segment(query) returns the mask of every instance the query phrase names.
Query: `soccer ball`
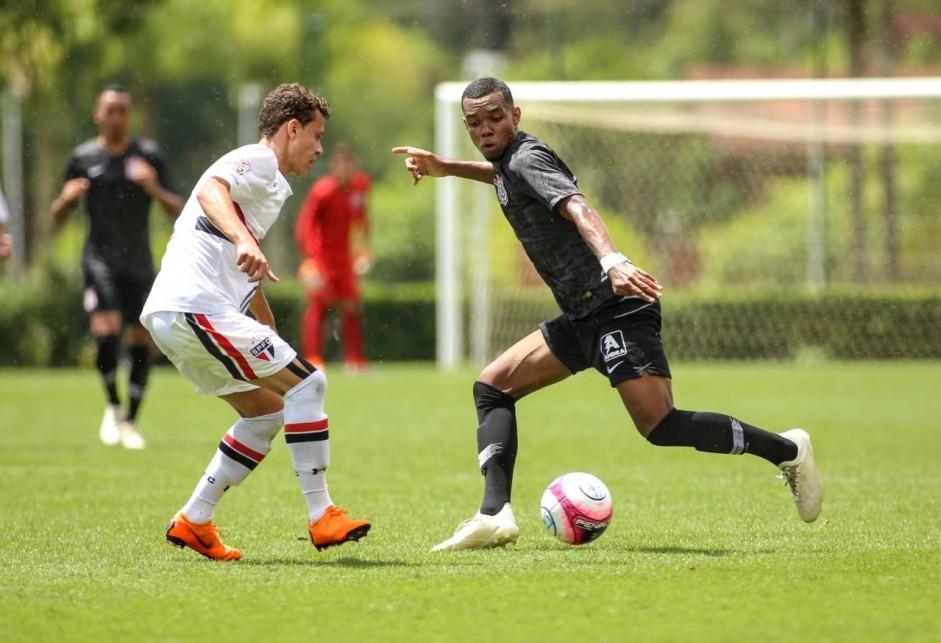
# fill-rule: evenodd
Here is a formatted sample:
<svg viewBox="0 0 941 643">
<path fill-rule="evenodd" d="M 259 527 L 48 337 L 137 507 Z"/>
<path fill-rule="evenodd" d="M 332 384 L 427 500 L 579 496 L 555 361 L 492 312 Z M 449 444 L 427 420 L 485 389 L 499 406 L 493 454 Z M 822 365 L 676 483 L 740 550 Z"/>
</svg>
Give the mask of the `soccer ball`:
<svg viewBox="0 0 941 643">
<path fill-rule="evenodd" d="M 548 485 L 541 499 L 541 514 L 547 530 L 553 537 L 564 543 L 576 545 L 588 543 L 600 537 L 609 525 L 613 510 L 611 495 L 605 484 L 599 479 L 591 474 L 580 472 L 574 472 L 561 475 Z"/>
</svg>

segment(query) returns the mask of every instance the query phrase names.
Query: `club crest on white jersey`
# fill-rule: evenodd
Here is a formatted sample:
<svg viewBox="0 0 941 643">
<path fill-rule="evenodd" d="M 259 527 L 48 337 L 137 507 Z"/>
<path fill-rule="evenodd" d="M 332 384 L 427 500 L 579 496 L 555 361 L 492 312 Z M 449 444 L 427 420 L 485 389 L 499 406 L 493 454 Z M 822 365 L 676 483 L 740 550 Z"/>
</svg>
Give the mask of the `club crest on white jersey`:
<svg viewBox="0 0 941 643">
<path fill-rule="evenodd" d="M 251 171 L 251 165 L 249 160 L 245 159 L 234 159 L 227 161 L 227 164 L 232 171 L 237 175 L 241 176 Z"/>
</svg>

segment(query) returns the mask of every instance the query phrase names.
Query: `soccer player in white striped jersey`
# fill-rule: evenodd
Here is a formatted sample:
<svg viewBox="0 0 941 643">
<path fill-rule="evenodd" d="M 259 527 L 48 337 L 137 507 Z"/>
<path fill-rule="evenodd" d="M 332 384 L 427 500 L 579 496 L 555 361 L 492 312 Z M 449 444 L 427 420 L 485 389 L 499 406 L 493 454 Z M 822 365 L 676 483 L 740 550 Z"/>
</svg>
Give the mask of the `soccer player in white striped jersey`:
<svg viewBox="0 0 941 643">
<path fill-rule="evenodd" d="M 199 393 L 215 395 L 230 404 L 240 417 L 227 431 L 189 499 L 169 522 L 165 538 L 173 545 L 190 548 L 213 560 L 238 560 L 242 552 L 223 543 L 212 520 L 215 509 L 228 488 L 240 484 L 265 457 L 276 434 L 284 426 L 285 438 L 308 509 L 308 531 L 317 550 L 363 538 L 372 526 L 367 520 L 354 520 L 334 504 L 328 491 L 325 472 L 330 464 L 328 420 L 323 408 L 327 379 L 279 336 L 263 288 L 263 280 L 278 281 L 259 245 L 280 214 L 282 205 L 293 192 L 284 174 L 305 175 L 323 150 L 321 142 L 330 113 L 328 102 L 298 84 L 282 84 L 265 97 L 259 115 L 260 142 L 233 150 L 212 164 L 197 183 L 177 222 L 141 319 L 157 345 Z"/>
</svg>

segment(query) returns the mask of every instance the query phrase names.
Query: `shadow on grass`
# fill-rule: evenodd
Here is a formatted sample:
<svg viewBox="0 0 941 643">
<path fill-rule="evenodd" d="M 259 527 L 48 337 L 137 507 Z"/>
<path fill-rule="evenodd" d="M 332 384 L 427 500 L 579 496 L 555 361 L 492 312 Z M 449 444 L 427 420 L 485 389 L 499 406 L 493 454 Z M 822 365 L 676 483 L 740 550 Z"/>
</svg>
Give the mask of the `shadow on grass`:
<svg viewBox="0 0 941 643">
<path fill-rule="evenodd" d="M 720 557 L 741 555 L 747 552 L 723 549 L 713 549 L 697 548 L 660 546 L 662 547 L 630 547 L 626 548 L 627 551 L 639 553 L 672 555 L 683 554 L 699 555 L 718 558 Z M 759 553 L 751 551 L 747 553 Z"/>
<path fill-rule="evenodd" d="M 773 553 L 773 550 L 739 550 L 712 548 L 672 546 L 614 546 L 608 545 L 602 548 L 595 548 L 590 546 L 576 547 L 568 547 L 548 543 L 533 547 L 540 554 L 564 554 L 568 552 L 577 552 L 593 556 L 602 556 L 606 561 L 608 556 L 626 554 L 650 554 L 671 556 L 684 555 L 703 556 L 713 558 L 721 558 L 731 556 L 757 555 Z"/>
<path fill-rule="evenodd" d="M 399 568 L 418 567 L 422 565 L 404 561 L 391 561 L 369 560 L 349 557 L 339 558 L 329 560 L 313 558 L 292 558 L 278 557 L 276 558 L 261 558 L 243 559 L 235 563 L 240 566 L 282 566 L 289 567 L 293 566 L 328 567 L 334 567 L 346 569 L 356 569 Z"/>
</svg>

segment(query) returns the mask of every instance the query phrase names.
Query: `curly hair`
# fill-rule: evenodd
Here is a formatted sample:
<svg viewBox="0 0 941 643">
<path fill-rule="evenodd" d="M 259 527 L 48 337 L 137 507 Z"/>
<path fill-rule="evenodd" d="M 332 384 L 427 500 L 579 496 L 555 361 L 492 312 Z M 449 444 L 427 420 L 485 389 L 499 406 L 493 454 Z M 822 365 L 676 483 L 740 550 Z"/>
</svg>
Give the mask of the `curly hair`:
<svg viewBox="0 0 941 643">
<path fill-rule="evenodd" d="M 314 120 L 318 111 L 323 115 L 324 119 L 329 119 L 331 112 L 327 100 L 315 94 L 308 89 L 296 83 L 280 85 L 269 93 L 263 101 L 260 109 L 258 130 L 261 137 L 267 138 L 273 136 L 283 124 L 293 119 L 297 119 L 303 127 Z"/>
<path fill-rule="evenodd" d="M 499 92 L 510 107 L 514 107 L 514 100 L 510 88 L 504 81 L 491 77 L 483 77 L 472 81 L 464 90 L 461 97 L 462 101 L 467 98 L 474 99 L 482 98 L 495 92 Z"/>
</svg>

